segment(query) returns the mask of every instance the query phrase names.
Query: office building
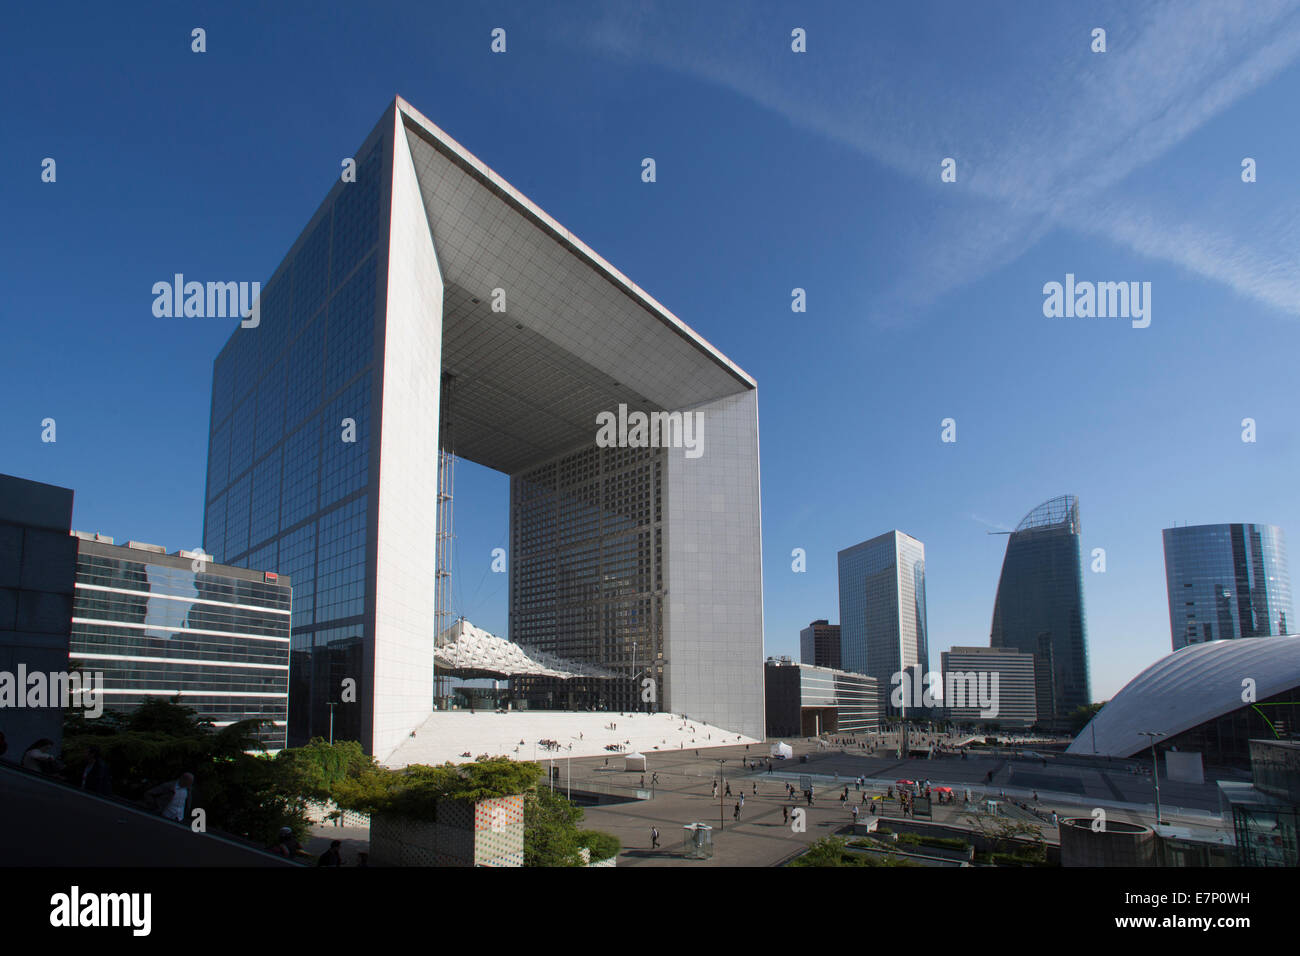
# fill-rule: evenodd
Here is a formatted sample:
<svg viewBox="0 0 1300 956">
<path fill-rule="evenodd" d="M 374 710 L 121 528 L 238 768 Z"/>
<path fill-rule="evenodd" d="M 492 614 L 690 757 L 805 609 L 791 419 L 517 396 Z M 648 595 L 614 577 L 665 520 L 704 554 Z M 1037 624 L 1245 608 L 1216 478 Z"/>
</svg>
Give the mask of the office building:
<svg viewBox="0 0 1300 956">
<path fill-rule="evenodd" d="M 264 721 L 256 736 L 267 750 L 279 750 L 286 744 L 291 600 L 291 580 L 273 573 L 214 564 L 198 551 L 167 553 L 163 547 L 133 541 L 122 547 L 103 535 L 72 532 L 76 555 L 76 578 L 68 657 L 85 671 L 103 674 L 104 710 L 131 711 L 150 698 L 174 699 L 220 728 L 245 719 Z"/>
<path fill-rule="evenodd" d="M 1034 656 L 1003 648 L 967 647 L 955 646 L 941 653 L 941 667 L 944 692 L 944 706 L 949 719 L 962 722 L 994 724 L 1007 729 L 1028 729 L 1036 722 L 1036 677 Z"/>
<path fill-rule="evenodd" d="M 6 681 L 15 696 L 0 708 L 0 729 L 8 747 L 3 759 L 19 762 L 25 750 L 42 737 L 61 744 L 64 712 L 60 702 L 27 697 L 28 686 L 20 686 L 19 675 L 67 674 L 76 549 L 69 537 L 73 505 L 73 490 L 0 474 L 0 681 Z"/>
<path fill-rule="evenodd" d="M 907 669 L 917 683 L 929 669 L 926 609 L 924 545 L 916 539 L 896 530 L 838 552 L 841 664 L 844 670 L 873 677 L 888 702 L 898 674 Z"/>
<path fill-rule="evenodd" d="M 1074 496 L 1060 496 L 1033 508 L 1009 537 L 996 595 L 990 645 L 1034 655 L 1036 662 L 1036 709 L 1039 722 L 1060 727 L 1073 711 L 1090 703 L 1090 686 L 1084 603 L 1078 498 Z"/>
<path fill-rule="evenodd" d="M 879 687 L 873 678 L 840 670 L 797 663 L 787 658 L 769 658 L 766 663 L 766 731 L 768 737 L 811 737 L 826 733 L 849 734 L 873 733 L 879 729 L 882 700 Z"/>
<path fill-rule="evenodd" d="M 1278 527 L 1260 524 L 1219 524 L 1175 527 L 1162 531 L 1173 649 L 1216 640 L 1283 635 L 1295 624 L 1284 534 Z"/>
<path fill-rule="evenodd" d="M 841 664 L 840 647 L 840 625 L 830 625 L 826 619 L 814 621 L 800 632 L 800 660 L 803 664 L 834 669 L 839 669 Z"/>
<path fill-rule="evenodd" d="M 683 713 L 758 738 L 763 731 L 761 543 L 756 383 L 720 352 L 399 97 L 355 153 L 356 182 L 337 182 L 262 291 L 258 320 L 238 327 L 214 363 L 204 547 L 226 565 L 277 568 L 295 581 L 289 743 L 327 733 L 328 701 L 337 701 L 341 680 L 354 680 L 358 698 L 335 708 L 336 732 L 385 757 L 430 715 L 435 693 L 434 637 L 453 622 L 446 604 L 452 463 L 458 456 L 510 475 L 510 640 L 619 674 L 606 703 L 616 709 L 650 694 L 655 709 Z M 620 424 L 612 437 L 601 421 L 610 415 Z"/>
</svg>

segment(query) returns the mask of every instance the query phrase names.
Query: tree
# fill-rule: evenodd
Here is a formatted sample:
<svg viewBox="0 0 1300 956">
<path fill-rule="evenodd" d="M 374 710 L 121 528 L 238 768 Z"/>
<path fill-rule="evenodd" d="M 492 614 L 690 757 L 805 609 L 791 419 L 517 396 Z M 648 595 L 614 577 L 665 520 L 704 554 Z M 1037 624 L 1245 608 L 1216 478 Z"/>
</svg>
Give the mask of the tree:
<svg viewBox="0 0 1300 956">
<path fill-rule="evenodd" d="M 991 844 L 991 853 L 995 854 L 1004 852 L 1014 844 L 1029 844 L 1020 848 L 1019 855 L 1038 860 L 1046 860 L 1046 845 L 1040 829 L 1033 823 L 985 814 L 974 813 L 966 815 L 966 821 Z"/>
<path fill-rule="evenodd" d="M 583 865 L 579 851 L 580 846 L 577 824 L 583 819 L 584 811 L 574 805 L 561 794 L 546 788 L 540 788 L 526 795 L 524 809 L 525 839 L 524 865 L 531 867 L 574 867 Z"/>
<path fill-rule="evenodd" d="M 1071 730 L 1071 734 L 1077 736 L 1097 714 L 1104 706 L 1106 702 L 1097 702 L 1078 707 L 1069 714 L 1067 719 Z"/>
</svg>

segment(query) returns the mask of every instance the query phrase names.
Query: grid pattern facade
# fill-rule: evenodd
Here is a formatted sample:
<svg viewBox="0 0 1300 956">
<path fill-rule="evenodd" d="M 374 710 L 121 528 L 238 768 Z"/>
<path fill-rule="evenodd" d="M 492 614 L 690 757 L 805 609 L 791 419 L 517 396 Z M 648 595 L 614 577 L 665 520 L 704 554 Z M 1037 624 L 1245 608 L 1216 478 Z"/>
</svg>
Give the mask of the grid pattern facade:
<svg viewBox="0 0 1300 956">
<path fill-rule="evenodd" d="M 375 344 L 382 257 L 380 226 L 386 166 L 382 138 L 357 158 L 357 180 L 334 190 L 263 291 L 259 326 L 236 330 L 214 364 L 204 547 L 219 562 L 233 566 L 274 568 L 293 579 L 297 591 L 292 623 L 292 684 L 298 697 L 289 719 L 289 738 L 295 743 L 330 733 L 328 700 L 338 700 L 337 687 L 316 682 L 337 669 L 338 648 L 364 636 L 367 587 L 367 534 L 370 512 L 375 384 L 379 376 Z M 334 736 L 352 740 L 362 738 L 361 713 L 355 706 L 337 709 Z M 345 675 L 362 683 L 359 667 Z"/>
<path fill-rule="evenodd" d="M 765 669 L 766 693 L 766 732 L 768 737 L 810 736 L 822 731 L 847 734 L 872 733 L 878 730 L 881 713 L 881 698 L 878 685 L 874 678 L 833 669 L 800 664 L 783 659 L 767 661 Z"/>
<path fill-rule="evenodd" d="M 821 667 L 837 669 L 841 666 L 840 651 L 840 625 L 831 625 L 825 620 L 813 621 L 808 627 L 800 631 L 800 663 Z"/>
<path fill-rule="evenodd" d="M 575 661 L 594 664 L 627 676 L 627 680 L 519 678 L 512 685 L 516 696 L 535 708 L 657 710 L 664 697 L 662 665 L 664 568 L 662 486 L 665 449 L 592 447 L 560 458 L 511 478 L 511 586 L 510 631 L 512 641 Z M 632 679 L 641 671 L 656 682 L 654 702 L 642 702 L 641 679 Z"/>
<path fill-rule="evenodd" d="M 211 564 L 196 572 L 190 559 L 84 540 L 79 541 L 69 658 L 87 672 L 103 673 L 106 710 L 129 711 L 151 698 L 180 697 L 180 702 L 219 727 L 250 718 L 269 721 L 257 734 L 268 750 L 286 745 L 291 590 L 288 579 L 264 581 L 261 576 Z"/>
<path fill-rule="evenodd" d="M 1009 538 L 996 595 L 990 645 L 1036 655 L 1040 677 L 1037 691 L 1039 720 L 1060 720 L 1090 702 L 1090 690 L 1077 497 L 1063 496 L 1036 507 Z"/>
<path fill-rule="evenodd" d="M 1164 529 L 1163 536 L 1173 649 L 1216 640 L 1285 635 L 1295 623 L 1284 534 L 1279 527 L 1256 524 L 1218 524 Z"/>
<path fill-rule="evenodd" d="M 929 666 L 924 547 L 920 541 L 895 530 L 838 553 L 840 612 L 841 665 L 846 671 L 873 676 L 888 698 L 895 676 L 904 670 L 923 674 Z"/>
<path fill-rule="evenodd" d="M 1015 651 L 975 647 L 954 647 L 940 655 L 945 692 L 944 706 L 952 720 L 995 723 L 1002 727 L 1029 728 L 1037 719 L 1035 658 Z M 954 684 L 948 675 L 997 675 L 996 716 L 985 717 L 973 696 L 973 689 L 967 681 L 958 680 L 965 693 L 964 706 L 955 706 L 956 701 L 947 699 L 948 688 Z M 991 691 L 991 677 L 982 686 Z"/>
</svg>

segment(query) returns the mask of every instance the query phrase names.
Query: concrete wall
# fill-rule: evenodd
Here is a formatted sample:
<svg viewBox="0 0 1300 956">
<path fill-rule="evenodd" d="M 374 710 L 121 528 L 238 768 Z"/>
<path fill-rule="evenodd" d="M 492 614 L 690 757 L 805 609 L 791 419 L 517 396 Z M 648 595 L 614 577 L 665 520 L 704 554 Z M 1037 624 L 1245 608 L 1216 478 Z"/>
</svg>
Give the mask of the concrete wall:
<svg viewBox="0 0 1300 956">
<path fill-rule="evenodd" d="M 667 569 L 665 621 L 667 669 L 665 710 L 682 713 L 761 740 L 765 736 L 761 527 L 757 391 L 752 390 L 696 407 L 703 415 L 703 451 L 698 458 L 687 458 L 683 449 L 670 449 L 667 458 L 667 487 L 665 492 Z"/>
</svg>

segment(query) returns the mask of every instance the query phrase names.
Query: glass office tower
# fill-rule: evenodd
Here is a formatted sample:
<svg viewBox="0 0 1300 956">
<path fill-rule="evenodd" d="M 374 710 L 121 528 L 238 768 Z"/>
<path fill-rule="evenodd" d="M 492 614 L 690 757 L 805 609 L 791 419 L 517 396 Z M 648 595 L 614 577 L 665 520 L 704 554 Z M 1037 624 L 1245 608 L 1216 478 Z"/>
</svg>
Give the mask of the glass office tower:
<svg viewBox="0 0 1300 956">
<path fill-rule="evenodd" d="M 1091 702 L 1083 589 L 1078 497 L 1061 496 L 1040 504 L 1024 518 L 1009 538 L 997 591 L 991 631 L 991 647 L 1008 648 L 1035 655 L 1038 717 L 1041 722 L 1060 722 L 1074 710 Z"/>
<path fill-rule="evenodd" d="M 895 676 L 905 669 L 914 671 L 914 684 L 929 668 L 926 610 L 924 545 L 918 540 L 896 530 L 838 552 L 841 664 L 844 670 L 874 677 L 887 706 L 895 683 Z"/>
<path fill-rule="evenodd" d="M 286 739 L 289 657 L 290 579 L 272 573 L 217 565 L 206 561 L 196 567 L 197 552 L 183 551 L 168 555 L 162 547 L 131 542 L 121 547 L 102 536 L 75 532 L 77 551 L 75 589 L 69 657 L 85 671 L 104 674 L 105 710 L 129 711 L 151 698 L 176 698 L 219 728 L 244 719 L 265 721 L 256 736 L 269 751 L 284 748 Z"/>
<path fill-rule="evenodd" d="M 1260 524 L 1219 524 L 1176 527 L 1162 531 L 1173 650 L 1214 640 L 1286 635 L 1295 626 L 1284 534 L 1278 527 Z"/>
</svg>

